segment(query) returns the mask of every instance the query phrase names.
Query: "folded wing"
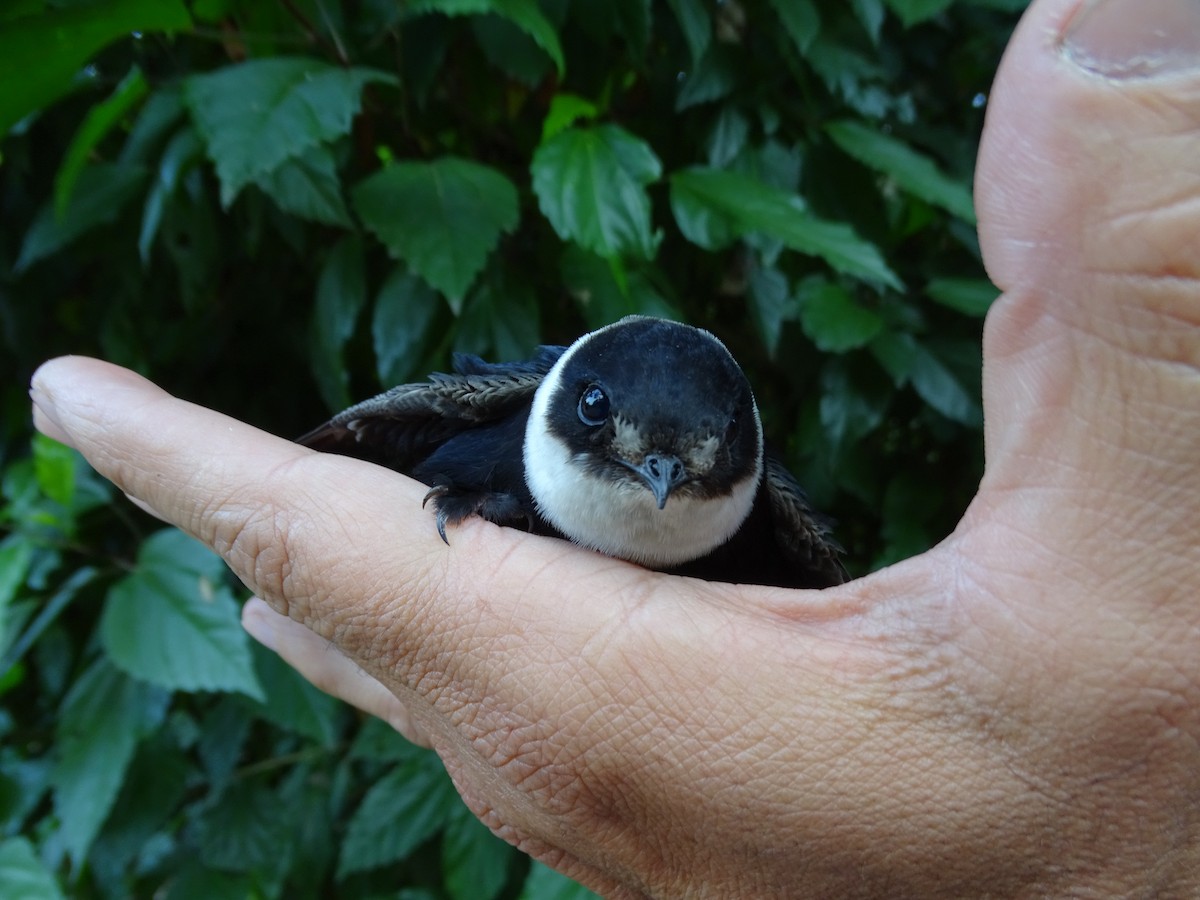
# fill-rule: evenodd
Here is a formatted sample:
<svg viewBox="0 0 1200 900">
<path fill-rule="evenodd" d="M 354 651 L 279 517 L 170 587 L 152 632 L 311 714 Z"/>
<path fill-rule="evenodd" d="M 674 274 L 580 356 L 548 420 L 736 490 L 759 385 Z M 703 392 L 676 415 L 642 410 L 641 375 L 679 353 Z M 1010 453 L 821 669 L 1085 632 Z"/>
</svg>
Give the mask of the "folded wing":
<svg viewBox="0 0 1200 900">
<path fill-rule="evenodd" d="M 566 349 L 562 346 L 542 346 L 533 360 L 492 365 L 475 356 L 455 354 L 452 373 L 435 373 L 425 382 L 400 385 L 340 412 L 324 424 L 297 439 L 298 443 L 318 450 L 364 459 L 404 471 L 412 468 L 448 440 L 466 430 L 500 420 L 528 403 L 549 370 Z"/>
</svg>

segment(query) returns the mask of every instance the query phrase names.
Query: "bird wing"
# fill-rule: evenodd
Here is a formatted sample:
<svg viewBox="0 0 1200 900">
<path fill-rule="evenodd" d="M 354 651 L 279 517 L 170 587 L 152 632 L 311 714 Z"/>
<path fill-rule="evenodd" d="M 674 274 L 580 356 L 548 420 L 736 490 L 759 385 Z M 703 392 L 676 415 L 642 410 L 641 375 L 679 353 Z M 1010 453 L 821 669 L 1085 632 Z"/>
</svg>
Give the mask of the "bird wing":
<svg viewBox="0 0 1200 900">
<path fill-rule="evenodd" d="M 403 470 L 411 468 L 448 439 L 472 427 L 496 421 L 530 403 L 546 374 L 567 348 L 558 346 L 541 346 L 533 360 L 498 364 L 488 363 L 475 356 L 456 354 L 453 360 L 454 373 L 434 373 L 424 382 L 400 385 L 338 413 L 326 423 L 297 439 L 298 443 L 321 451 L 353 456 Z"/>
<path fill-rule="evenodd" d="M 765 464 L 764 479 L 773 520 L 776 540 L 783 555 L 798 567 L 818 573 L 832 585 L 844 583 L 849 577 L 840 559 L 842 548 L 832 537 L 830 523 L 812 509 L 804 492 L 790 472 L 778 462 L 768 457 Z"/>
</svg>

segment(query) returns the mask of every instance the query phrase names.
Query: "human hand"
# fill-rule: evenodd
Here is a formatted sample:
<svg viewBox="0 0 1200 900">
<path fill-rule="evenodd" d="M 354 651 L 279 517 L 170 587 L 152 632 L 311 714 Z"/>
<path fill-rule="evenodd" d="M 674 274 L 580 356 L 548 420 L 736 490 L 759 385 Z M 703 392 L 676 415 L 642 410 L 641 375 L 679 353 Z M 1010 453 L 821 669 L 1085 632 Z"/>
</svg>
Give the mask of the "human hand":
<svg viewBox="0 0 1200 900">
<path fill-rule="evenodd" d="M 246 606 L 246 626 L 314 681 L 436 747 L 469 804 L 501 837 L 610 896 L 990 896 L 1196 892 L 1200 856 L 1194 835 L 1200 773 L 1200 576 L 1200 251 L 1200 6 L 1180 0 L 1109 0 L 1080 12 L 1078 0 L 1038 0 L 1015 37 L 991 100 L 976 195 L 986 263 L 1005 294 L 990 314 L 985 339 L 986 478 L 958 530 L 934 551 L 848 585 L 819 593 L 728 586 L 665 577 L 558 542 L 470 520 L 445 548 L 418 509 L 424 486 L 355 460 L 319 455 L 166 395 L 134 374 L 82 358 L 48 362 L 33 380 L 38 428 L 74 446 L 132 497 L 216 548 L 261 600 Z M 1137 55 L 1151 71 L 1118 74 Z"/>
</svg>

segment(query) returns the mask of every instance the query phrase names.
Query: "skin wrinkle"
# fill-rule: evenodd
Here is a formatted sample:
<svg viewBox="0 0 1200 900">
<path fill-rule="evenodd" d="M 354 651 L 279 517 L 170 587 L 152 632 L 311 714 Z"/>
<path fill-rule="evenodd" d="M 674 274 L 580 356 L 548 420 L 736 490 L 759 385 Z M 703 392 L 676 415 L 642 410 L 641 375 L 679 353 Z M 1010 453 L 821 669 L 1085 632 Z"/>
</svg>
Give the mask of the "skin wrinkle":
<svg viewBox="0 0 1200 900">
<path fill-rule="evenodd" d="M 1200 355 L 1193 341 L 1189 343 L 1186 336 L 1200 323 L 1185 312 L 1186 304 L 1179 309 L 1141 307 L 1129 310 L 1117 306 L 1106 308 L 1107 316 L 1092 315 L 1070 325 L 1090 340 L 1099 341 L 1117 350 L 1130 362 L 1148 364 L 1158 360 L 1183 363 L 1191 368 L 1200 368 Z M 1143 283 L 1136 286 L 1139 291 L 1146 290 L 1145 282 L 1163 283 L 1163 279 L 1143 274 L 1139 276 L 1117 276 L 1120 285 L 1113 290 L 1114 294 L 1129 289 L 1128 282 L 1135 278 Z M 1105 273 L 1091 273 L 1102 281 L 1113 277 Z M 1152 402 L 1152 399 L 1138 394 L 1139 403 Z M 1171 275 L 1168 280 L 1172 284 L 1180 280 Z M 1168 348 L 1174 348 L 1174 352 L 1168 352 Z"/>
<path fill-rule="evenodd" d="M 963 642 L 964 647 L 976 646 L 980 649 L 971 660 L 974 672 L 987 677 L 984 681 L 975 680 L 975 688 L 968 690 L 966 681 L 960 678 L 956 684 L 960 687 L 950 695 L 957 699 L 959 715 L 965 720 L 982 724 L 979 734 L 1011 774 L 1030 788 L 1059 803 L 1066 801 L 1046 790 L 1049 781 L 1017 763 L 1026 757 L 1027 748 L 1024 744 L 1033 731 L 1038 703 L 1036 672 L 1055 668 L 1056 656 L 1046 652 L 1046 645 L 1038 639 L 1045 628 L 1035 614 L 1043 607 L 1036 597 L 1022 606 L 1005 606 L 979 579 L 973 578 L 967 565 L 959 565 L 959 594 L 988 600 L 963 606 L 976 640 Z M 1023 659 L 997 658 L 994 647 L 1031 648 Z M 1028 637 L 1005 641 L 1002 634 L 1016 627 L 1022 628 Z M 1025 681 L 1012 680 L 1011 672 L 1025 673 Z M 1026 580 L 1035 591 L 1041 590 L 1038 580 Z M 1065 651 L 1056 658 L 1065 661 L 1070 658 Z M 1021 610 L 1034 615 L 1018 616 Z"/>
<path fill-rule="evenodd" d="M 202 511 L 196 525 L 207 523 L 207 538 L 220 553 L 241 561 L 236 570 L 243 581 L 256 594 L 282 598 L 292 596 L 293 572 L 299 571 L 292 566 L 292 546 L 295 542 L 294 533 L 300 525 L 271 498 L 277 496 L 275 489 L 282 488 L 293 479 L 295 466 L 304 460 L 293 458 L 281 462 L 267 471 L 262 479 L 252 485 L 246 485 L 212 501 L 209 510 Z M 331 521 L 337 521 L 336 511 L 330 509 Z M 264 558 L 264 554 L 277 553 L 277 558 Z M 261 526 L 263 522 L 270 523 L 266 529 Z"/>
<path fill-rule="evenodd" d="M 1131 308 L 1117 307 L 1120 325 L 1130 336 L 1143 338 L 1133 346 L 1147 348 L 1134 352 L 1147 365 L 1162 362 L 1183 364 L 1185 372 L 1194 378 L 1200 367 L 1200 353 L 1194 340 L 1187 340 L 1200 324 L 1200 305 L 1189 301 L 1189 297 L 1200 283 L 1174 275 L 1157 275 L 1142 273 L 1128 273 L 1103 270 L 1090 273 L 1101 281 L 1111 283 L 1113 293 L 1136 292 L 1146 298 L 1147 303 Z M 1152 403 L 1154 398 L 1138 398 Z"/>
<path fill-rule="evenodd" d="M 552 807 L 557 807 L 559 816 L 569 814 L 574 807 L 565 791 L 573 786 L 577 768 L 571 755 L 553 751 L 552 747 L 562 743 L 561 738 L 555 738 L 550 716 L 543 710 L 526 710 L 528 703 L 517 701 L 504 712 L 503 719 L 506 724 L 502 731 L 495 728 L 495 709 L 488 715 L 489 726 L 480 728 L 478 736 L 472 740 L 473 748 L 498 769 L 499 774 L 516 786 L 533 784 L 537 790 L 550 798 Z M 506 683 L 514 678 L 510 672 L 500 680 Z M 572 706 L 572 700 L 560 701 L 565 706 Z M 493 698 L 499 692 L 492 689 Z"/>
<path fill-rule="evenodd" d="M 589 864 L 586 852 L 571 853 L 565 848 L 584 848 L 588 846 L 565 829 L 545 827 L 545 831 L 557 844 L 533 836 L 531 831 L 518 829 L 512 826 L 512 810 L 504 803 L 494 806 L 481 800 L 476 788 L 486 780 L 472 781 L 466 777 L 467 767 L 443 746 L 438 753 L 444 753 L 448 772 L 468 807 L 499 837 L 507 841 L 522 851 L 541 860 L 571 877 L 589 882 L 608 896 L 618 898 L 638 896 L 620 885 L 630 883 L 630 873 L 621 870 L 612 864 L 611 860 L 603 867 Z M 504 798 L 510 792 L 502 791 L 498 796 Z"/>
<path fill-rule="evenodd" d="M 739 736 L 734 736 L 734 743 L 737 743 L 737 737 Z M 717 777 L 716 775 L 716 778 L 720 779 L 720 774 L 719 772 Z"/>
<path fill-rule="evenodd" d="M 1054 298 L 1026 290 L 1012 290 L 1001 296 L 985 321 L 983 342 L 985 362 L 983 371 L 986 467 L 981 492 L 998 482 L 1022 484 L 1024 468 L 1013 463 L 1013 451 L 1052 461 L 1057 454 L 1045 452 L 1065 413 L 1069 414 L 1073 381 L 1069 343 L 1063 332 L 1064 318 L 1046 307 Z"/>
<path fill-rule="evenodd" d="M 1010 769 L 1022 777 L 1030 787 L 1043 793 L 1050 798 L 1055 799 L 1066 807 L 1080 803 L 1078 794 L 1064 797 L 1047 790 L 1046 785 L 1052 783 L 1034 773 L 1019 771 L 1009 762 Z M 1017 709 L 1033 708 L 1032 698 L 1023 698 L 1019 698 L 1014 705 Z M 1074 658 L 1073 654 L 1064 654 L 1064 658 L 1069 659 Z M 1078 758 L 1087 759 L 1086 753 Z"/>
<path fill-rule="evenodd" d="M 635 727 L 649 736 L 651 743 L 642 742 L 643 749 L 637 758 L 644 762 L 653 759 L 657 766 L 664 761 L 656 756 L 654 747 L 673 749 L 672 757 L 692 758 L 700 753 L 707 742 L 722 736 L 721 729 L 711 723 L 694 723 L 683 733 L 692 735 L 697 727 L 702 737 L 690 738 L 681 746 L 679 742 L 681 723 L 666 712 L 651 705 L 655 692 L 644 689 L 637 679 L 629 682 L 632 696 L 625 714 L 613 715 L 625 704 L 621 701 L 615 710 L 601 710 L 588 721 L 603 724 L 616 737 L 626 727 Z M 626 814 L 633 796 L 627 788 L 636 772 L 629 769 L 628 762 L 617 759 L 612 766 L 594 766 L 580 775 L 580 784 L 585 790 L 587 786 L 619 784 L 618 788 L 587 792 L 602 797 L 622 797 L 623 805 L 610 810 L 608 817 L 617 821 Z M 671 820 L 671 815 L 656 811 L 662 800 L 655 800 L 654 791 L 647 793 L 643 790 L 638 792 L 638 807 L 649 810 L 638 816 L 637 821 L 646 822 L 645 827 L 633 827 L 633 834 L 642 834 L 656 821 Z M 637 666 L 624 669 L 631 676 L 636 676 Z"/>
<path fill-rule="evenodd" d="M 1149 197 L 1141 193 L 1130 198 L 1131 202 L 1129 208 L 1115 209 L 1109 218 L 1086 223 L 1094 230 L 1087 235 L 1086 246 L 1109 249 L 1122 246 L 1133 235 L 1141 234 L 1158 224 L 1164 237 L 1169 235 L 1169 225 L 1175 220 L 1194 221 L 1200 213 L 1200 180 L 1194 185 L 1171 185 L 1169 194 L 1162 197 Z M 1084 261 L 1086 267 L 1093 257 L 1103 260 L 1103 255 L 1090 250 Z M 1136 271 L 1145 271 L 1146 265 L 1140 259 Z M 1183 235 L 1180 240 L 1188 240 L 1191 236 Z M 1187 263 L 1189 258 L 1183 257 L 1180 262 Z"/>
</svg>

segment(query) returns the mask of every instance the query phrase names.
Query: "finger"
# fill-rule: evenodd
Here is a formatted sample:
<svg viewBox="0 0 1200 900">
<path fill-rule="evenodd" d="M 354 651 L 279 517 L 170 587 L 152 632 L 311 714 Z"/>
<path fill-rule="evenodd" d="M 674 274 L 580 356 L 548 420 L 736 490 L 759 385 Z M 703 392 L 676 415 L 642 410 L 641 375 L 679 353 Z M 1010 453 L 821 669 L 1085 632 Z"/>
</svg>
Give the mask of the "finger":
<svg viewBox="0 0 1200 900">
<path fill-rule="evenodd" d="M 402 476 L 360 461 L 317 453 L 169 395 L 136 374 L 94 359 L 64 358 L 44 364 L 35 375 L 33 391 L 40 421 L 49 422 L 106 477 L 157 515 L 185 529 L 220 552 L 244 583 L 273 607 L 336 643 L 394 690 L 482 638 L 510 640 L 511 667 L 573 663 L 573 654 L 645 600 L 649 572 L 560 542 L 535 538 L 472 519 L 454 530 L 449 547 L 439 540 L 433 518 L 421 510 L 425 488 Z M 590 599 L 571 610 L 570 628 L 564 627 L 561 594 L 529 589 L 537 580 L 562 588 L 577 580 Z M 539 642 L 559 646 L 551 654 Z"/>
<path fill-rule="evenodd" d="M 411 718 L 396 720 L 405 732 L 434 744 L 471 807 L 500 834 L 560 869 L 611 889 L 613 882 L 566 851 L 561 799 L 555 815 L 528 785 L 541 745 L 532 734 L 549 734 L 578 710 L 581 698 L 561 686 L 577 684 L 582 659 L 603 649 L 593 639 L 646 597 L 628 586 L 648 576 L 643 570 L 580 550 L 564 542 L 539 539 L 474 520 L 455 530 L 449 548 L 439 539 L 432 517 L 420 512 L 425 489 L 404 477 L 360 461 L 319 454 L 171 396 L 135 374 L 95 359 L 63 358 L 45 364 L 35 373 L 32 391 L 38 422 L 82 453 L 97 470 L 129 495 L 216 549 L 245 584 L 277 610 L 333 643 L 396 696 Z M 347 671 L 336 663 L 312 663 L 313 642 L 290 630 L 280 645 L 303 667 L 342 689 Z M 563 617 L 562 596 L 532 589 L 537 579 L 559 586 L 592 576 L 587 602 Z M 388 713 L 397 710 L 369 687 L 351 696 Z M 556 695 L 529 704 L 539 685 Z"/>
<path fill-rule="evenodd" d="M 1046 0 L 1023 20 L 1007 50 L 991 96 L 977 173 L 976 196 L 988 269 L 999 286 L 1007 290 L 1032 281 L 1072 285 L 1079 269 L 1165 274 L 1164 263 L 1185 277 L 1200 271 L 1194 243 L 1169 225 L 1192 220 L 1187 201 L 1196 197 L 1200 175 L 1194 155 L 1196 117 L 1200 106 L 1200 6 L 1176 0 Z M 1151 232 L 1141 240 L 1128 239 L 1145 228 Z"/>
<path fill-rule="evenodd" d="M 879 707 L 895 689 L 895 675 L 878 678 L 879 668 L 906 669 L 931 637 L 912 634 L 896 652 L 855 637 L 861 605 L 845 606 L 846 592 L 741 591 L 731 586 L 667 578 L 569 545 L 472 520 L 452 532 L 449 548 L 438 538 L 432 517 L 420 511 L 424 490 L 408 479 L 359 461 L 317 454 L 166 394 L 132 373 L 93 360 L 63 359 L 45 364 L 35 376 L 36 404 L 104 476 L 220 551 L 241 579 L 280 613 L 311 627 L 397 696 L 412 718 L 412 732 L 426 737 L 443 758 L 469 805 L 492 827 L 527 850 L 603 886 L 614 877 L 589 870 L 586 859 L 614 858 L 629 871 L 662 869 L 644 829 L 682 829 L 687 847 L 701 842 L 712 865 L 739 846 L 737 834 L 715 828 L 702 836 L 692 831 L 697 805 L 736 805 L 741 801 L 717 788 L 744 776 L 744 762 L 726 740 L 748 741 L 766 779 L 775 760 L 804 748 L 820 783 L 783 785 L 770 799 L 772 809 L 805 809 L 824 830 L 831 808 L 846 827 L 862 827 L 863 806 L 843 799 L 871 782 L 897 787 L 904 779 L 865 758 L 856 710 Z M 288 651 L 302 668 L 341 686 L 344 670 L 307 659 L 324 649 L 287 640 Z M 913 737 L 906 722 L 875 727 L 877 739 L 900 747 Z M 786 829 L 772 830 L 765 855 L 785 860 Z M 661 878 L 681 883 L 691 866 L 678 860 Z M 741 822 L 744 814 L 726 810 L 725 821 Z M 823 737 L 796 741 L 801 731 Z"/>
<path fill-rule="evenodd" d="M 394 693 L 348 658 L 333 644 L 299 623 L 278 613 L 259 598 L 251 598 L 242 609 L 242 624 L 249 634 L 266 647 L 276 653 L 318 689 L 350 704 L 368 714 L 384 720 L 410 741 L 421 746 L 430 746 L 428 739 Z"/>
<path fill-rule="evenodd" d="M 350 596 L 363 585 L 350 583 L 351 572 L 378 570 L 381 581 L 398 571 L 402 583 L 427 584 L 436 580 L 447 556 L 427 516 L 418 514 L 424 489 L 409 479 L 360 461 L 319 454 L 210 410 L 176 399 L 136 374 L 98 360 L 70 357 L 46 362 L 34 375 L 32 392 L 38 421 L 81 452 L 98 471 L 154 514 L 183 528 L 219 551 L 251 590 L 283 610 L 288 602 L 298 605 L 295 617 L 326 632 L 350 630 L 365 608 Z M 323 605 L 314 608 L 307 572 L 320 573 L 321 582 L 335 585 L 335 598 L 320 597 Z M 347 577 L 346 598 L 337 589 L 339 574 Z M 304 566 L 298 566 L 291 553 L 302 553 Z"/>
<path fill-rule="evenodd" d="M 1200 421 L 1200 193 L 1200 11 L 1196 3 L 1044 0 L 1027 15 L 1010 45 L 993 91 L 977 172 L 977 202 L 985 263 L 1004 294 L 989 315 L 985 337 L 984 393 L 988 468 L 974 513 L 1004 524 L 1005 537 L 990 533 L 974 549 L 995 562 L 998 554 L 1024 557 L 1021 578 L 1037 578 L 1048 569 L 1071 571 L 1076 579 L 1110 585 L 1130 597 L 1146 596 L 1147 578 L 1189 585 L 1196 575 L 1195 536 L 1200 526 L 1200 460 L 1194 449 Z"/>
</svg>

